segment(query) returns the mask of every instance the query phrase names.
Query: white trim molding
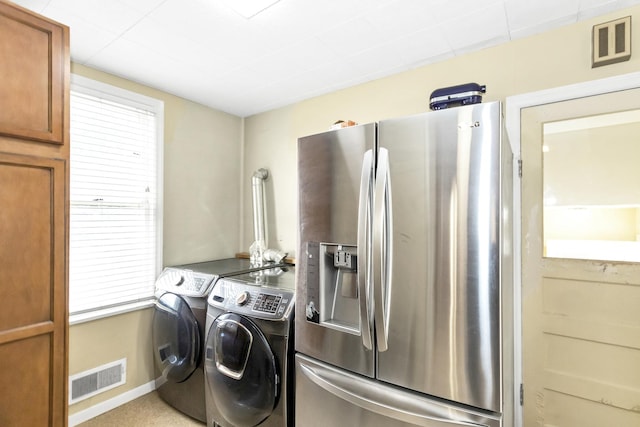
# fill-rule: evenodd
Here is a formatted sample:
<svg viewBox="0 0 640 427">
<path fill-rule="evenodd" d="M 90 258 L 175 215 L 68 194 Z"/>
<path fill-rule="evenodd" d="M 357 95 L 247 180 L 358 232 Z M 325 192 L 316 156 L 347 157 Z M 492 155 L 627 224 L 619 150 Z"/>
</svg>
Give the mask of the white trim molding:
<svg viewBox="0 0 640 427">
<path fill-rule="evenodd" d="M 636 72 L 618 76 L 585 82 L 528 93 L 509 97 L 506 98 L 506 130 L 514 155 L 520 156 L 520 110 L 525 108 L 557 102 L 614 92 L 637 88 L 640 87 L 640 72 Z"/>
<path fill-rule="evenodd" d="M 82 423 L 98 416 L 149 393 L 155 390 L 155 381 L 151 381 L 136 388 L 121 394 L 115 397 L 99 403 L 84 410 L 75 413 L 69 416 L 68 421 L 69 427 L 74 427 Z"/>
<path fill-rule="evenodd" d="M 521 427 L 523 423 L 523 412 L 520 403 L 520 385 L 522 381 L 522 343 L 521 280 L 522 276 L 521 265 L 522 256 L 521 249 L 521 181 L 518 175 L 518 165 L 521 158 L 521 110 L 530 107 L 633 89 L 640 88 L 640 72 L 635 72 L 612 77 L 590 81 L 513 96 L 506 98 L 505 113 L 505 126 L 508 139 L 514 155 L 514 186 L 513 190 L 514 216 L 513 226 L 514 246 L 514 346 L 514 400 L 515 404 L 514 413 L 516 427 Z"/>
</svg>

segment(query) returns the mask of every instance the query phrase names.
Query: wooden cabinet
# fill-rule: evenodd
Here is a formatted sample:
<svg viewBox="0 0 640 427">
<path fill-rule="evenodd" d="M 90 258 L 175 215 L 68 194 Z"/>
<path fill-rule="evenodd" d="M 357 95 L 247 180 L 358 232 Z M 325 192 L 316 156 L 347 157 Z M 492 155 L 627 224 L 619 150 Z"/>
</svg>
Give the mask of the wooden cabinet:
<svg viewBox="0 0 640 427">
<path fill-rule="evenodd" d="M 69 28 L 0 0 L 0 128 L 0 361 L 0 426 L 67 426 L 68 352 L 68 216 L 69 160 Z"/>
<path fill-rule="evenodd" d="M 2 111 L 0 115 L 0 133 L 13 136 L 21 137 L 59 144 L 64 144 L 64 116 L 65 82 L 67 66 L 64 53 L 68 51 L 68 30 L 59 24 L 48 20 L 44 20 L 27 11 L 0 2 L 0 59 L 0 75 L 2 79 L 0 86 L 0 99 L 2 103 Z"/>
</svg>

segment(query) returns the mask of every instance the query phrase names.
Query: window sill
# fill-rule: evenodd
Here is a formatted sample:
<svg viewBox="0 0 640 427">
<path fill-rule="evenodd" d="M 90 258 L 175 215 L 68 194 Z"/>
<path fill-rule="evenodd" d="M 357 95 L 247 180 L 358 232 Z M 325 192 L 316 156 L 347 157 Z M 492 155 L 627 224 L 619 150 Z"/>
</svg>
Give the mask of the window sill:
<svg viewBox="0 0 640 427">
<path fill-rule="evenodd" d="M 154 306 L 154 302 L 153 298 L 148 300 L 101 309 L 93 310 L 93 311 L 70 315 L 69 318 L 69 325 L 71 326 L 96 320 L 105 318 L 130 312 L 148 308 Z"/>
</svg>

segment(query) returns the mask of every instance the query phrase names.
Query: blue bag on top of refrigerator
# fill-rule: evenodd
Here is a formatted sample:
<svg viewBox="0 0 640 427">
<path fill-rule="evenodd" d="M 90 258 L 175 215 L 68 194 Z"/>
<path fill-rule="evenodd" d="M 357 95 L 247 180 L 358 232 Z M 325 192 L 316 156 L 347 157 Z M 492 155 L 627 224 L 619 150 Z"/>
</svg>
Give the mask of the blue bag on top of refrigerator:
<svg viewBox="0 0 640 427">
<path fill-rule="evenodd" d="M 464 105 L 480 103 L 482 100 L 482 96 L 486 91 L 486 86 L 475 83 L 468 83 L 459 85 L 437 89 L 432 92 L 430 96 L 430 108 L 433 110 L 437 110 Z"/>
</svg>

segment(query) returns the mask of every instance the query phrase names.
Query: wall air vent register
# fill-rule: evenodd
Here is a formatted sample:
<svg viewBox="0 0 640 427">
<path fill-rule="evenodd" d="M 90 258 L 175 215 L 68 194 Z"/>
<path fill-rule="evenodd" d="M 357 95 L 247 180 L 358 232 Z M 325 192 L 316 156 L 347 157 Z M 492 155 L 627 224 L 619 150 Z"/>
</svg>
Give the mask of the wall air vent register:
<svg viewBox="0 0 640 427">
<path fill-rule="evenodd" d="M 70 376 L 69 393 L 69 403 L 70 405 L 126 383 L 126 358 L 125 358 Z"/>
</svg>

